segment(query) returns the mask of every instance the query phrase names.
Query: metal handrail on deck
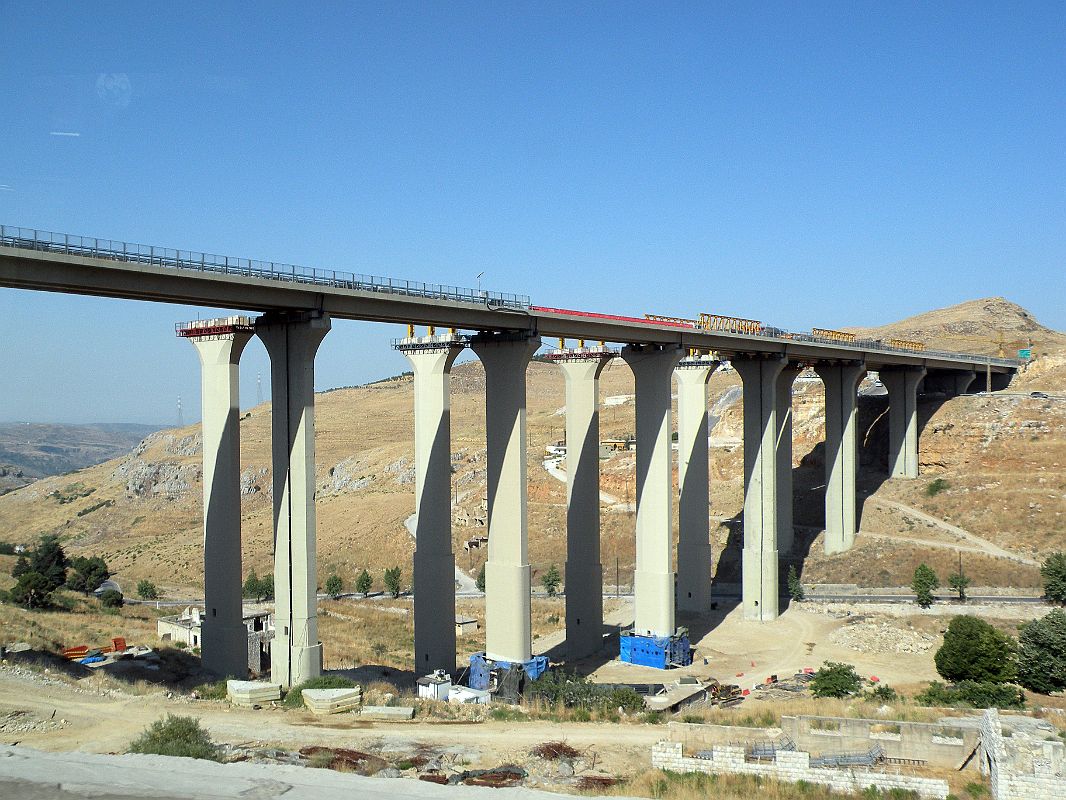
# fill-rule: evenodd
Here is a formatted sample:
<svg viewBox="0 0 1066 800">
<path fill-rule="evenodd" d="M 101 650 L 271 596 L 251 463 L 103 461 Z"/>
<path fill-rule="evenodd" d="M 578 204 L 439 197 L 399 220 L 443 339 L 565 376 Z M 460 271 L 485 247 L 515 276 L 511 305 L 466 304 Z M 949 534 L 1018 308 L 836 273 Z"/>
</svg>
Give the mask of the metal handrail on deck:
<svg viewBox="0 0 1066 800">
<path fill-rule="evenodd" d="M 389 278 L 205 253 L 0 225 L 0 246 L 144 264 L 169 268 L 236 275 L 251 278 L 276 280 L 358 290 L 496 306 L 526 310 L 529 306 L 529 296 Z"/>
</svg>

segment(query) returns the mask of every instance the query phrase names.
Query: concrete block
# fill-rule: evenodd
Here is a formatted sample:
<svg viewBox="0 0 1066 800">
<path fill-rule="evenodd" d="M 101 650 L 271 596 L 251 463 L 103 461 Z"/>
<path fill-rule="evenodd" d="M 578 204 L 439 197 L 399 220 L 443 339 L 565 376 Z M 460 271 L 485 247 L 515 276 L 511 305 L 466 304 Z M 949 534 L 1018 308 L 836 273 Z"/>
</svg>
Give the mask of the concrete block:
<svg viewBox="0 0 1066 800">
<path fill-rule="evenodd" d="M 352 688 L 324 689 L 306 689 L 301 692 L 304 704 L 314 715 L 325 715 L 349 711 L 360 706 L 362 698 L 360 686 Z"/>
<path fill-rule="evenodd" d="M 228 680 L 227 685 L 227 697 L 231 703 L 241 706 L 251 706 L 281 699 L 281 688 L 280 684 L 256 681 Z"/>
<path fill-rule="evenodd" d="M 372 706 L 364 706 L 359 715 L 364 718 L 391 721 L 403 721 L 413 719 L 415 711 L 414 707 Z"/>
</svg>

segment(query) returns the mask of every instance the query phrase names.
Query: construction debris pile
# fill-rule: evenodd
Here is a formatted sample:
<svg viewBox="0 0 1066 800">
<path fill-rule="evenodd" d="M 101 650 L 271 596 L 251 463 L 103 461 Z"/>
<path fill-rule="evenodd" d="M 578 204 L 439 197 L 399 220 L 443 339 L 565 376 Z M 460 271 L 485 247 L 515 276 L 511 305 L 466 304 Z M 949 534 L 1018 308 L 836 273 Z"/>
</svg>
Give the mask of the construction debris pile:
<svg viewBox="0 0 1066 800">
<path fill-rule="evenodd" d="M 879 622 L 860 616 L 830 634 L 829 638 L 831 642 L 861 653 L 919 653 L 929 651 L 936 643 L 932 637 L 913 630 L 905 630 L 883 621 Z"/>
</svg>

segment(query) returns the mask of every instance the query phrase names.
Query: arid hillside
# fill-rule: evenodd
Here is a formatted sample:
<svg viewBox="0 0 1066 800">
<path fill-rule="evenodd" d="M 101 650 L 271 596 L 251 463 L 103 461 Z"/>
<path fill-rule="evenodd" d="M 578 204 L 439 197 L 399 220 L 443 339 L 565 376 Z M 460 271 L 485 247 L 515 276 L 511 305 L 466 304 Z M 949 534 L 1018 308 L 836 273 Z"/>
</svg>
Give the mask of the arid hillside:
<svg viewBox="0 0 1066 800">
<path fill-rule="evenodd" d="M 850 553 L 826 558 L 818 535 L 824 519 L 823 395 L 820 381 L 801 376 L 794 393 L 794 486 L 798 532 L 795 559 L 807 581 L 885 586 L 906 585 L 916 564 L 925 559 L 944 575 L 958 566 L 959 554 L 977 585 L 1030 587 L 1039 583 L 1037 560 L 1066 546 L 1066 336 L 1038 325 L 1026 311 L 997 298 L 932 312 L 869 333 L 922 339 L 937 347 L 994 353 L 1001 331 L 1009 349 L 1032 342 L 1036 360 L 1005 394 L 926 398 L 920 403 L 922 477 L 917 481 L 887 480 L 887 400 L 869 380 L 860 399 L 862 523 L 857 547 Z M 200 439 L 197 425 L 152 434 L 125 456 L 63 476 L 44 478 L 0 498 L 0 539 L 25 543 L 44 533 L 57 532 L 72 553 L 101 553 L 126 587 L 147 576 L 172 595 L 193 596 L 202 580 Z M 323 392 L 317 396 L 317 461 L 320 582 L 334 570 L 349 582 L 365 566 L 379 579 L 383 568 L 398 564 L 409 581 L 413 541 L 404 524 L 414 509 L 411 378 L 403 377 L 362 387 Z M 535 575 L 565 560 L 565 487 L 561 465 L 547 464 L 545 447 L 564 437 L 563 379 L 554 365 L 534 361 L 528 370 L 530 556 Z M 486 534 L 481 524 L 485 482 L 483 374 L 476 360 L 454 368 L 452 385 L 454 537 L 458 566 L 476 575 L 486 548 L 464 546 Z M 742 474 L 740 380 L 729 370 L 712 376 L 711 525 L 718 577 L 723 584 L 737 581 L 741 542 Z M 269 403 L 247 412 L 242 419 L 242 513 L 245 568 L 271 569 Z M 619 452 L 602 461 L 603 564 L 608 591 L 630 584 L 634 557 L 633 454 Z M 628 368 L 618 359 L 602 374 L 602 437 L 623 437 L 633 432 L 633 382 Z M 1030 397 L 1038 389 L 1052 397 Z"/>
</svg>

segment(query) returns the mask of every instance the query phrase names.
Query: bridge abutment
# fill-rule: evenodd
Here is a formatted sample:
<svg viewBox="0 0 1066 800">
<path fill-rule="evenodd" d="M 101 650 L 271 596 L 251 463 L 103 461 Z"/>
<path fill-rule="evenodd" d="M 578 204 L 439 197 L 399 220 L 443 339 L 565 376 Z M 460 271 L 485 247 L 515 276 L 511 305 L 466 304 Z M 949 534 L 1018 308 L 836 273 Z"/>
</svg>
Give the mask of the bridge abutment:
<svg viewBox="0 0 1066 800">
<path fill-rule="evenodd" d="M 859 383 L 866 372 L 866 366 L 860 363 L 820 363 L 815 368 L 823 382 L 825 397 L 825 459 L 826 481 L 825 508 L 825 552 L 830 554 L 847 551 L 853 547 L 857 531 L 856 484 L 858 462 L 857 453 L 857 392 Z"/>
<path fill-rule="evenodd" d="M 318 640 L 317 619 L 314 406 L 314 361 L 319 346 L 331 326 L 328 315 L 279 313 L 265 315 L 256 321 L 256 333 L 264 343 L 270 359 L 272 392 L 272 454 L 274 521 L 275 636 L 271 648 L 271 681 L 285 686 L 294 686 L 322 673 L 322 643 Z"/>
<path fill-rule="evenodd" d="M 889 475 L 893 477 L 917 478 L 919 474 L 918 449 L 917 389 L 926 372 L 925 367 L 895 367 L 879 369 L 879 378 L 888 391 L 889 407 Z"/>
<path fill-rule="evenodd" d="M 788 361 L 781 357 L 755 358 L 734 358 L 731 363 L 743 380 L 745 490 L 743 523 L 742 588 L 744 615 L 746 619 L 764 621 L 774 620 L 779 614 L 777 524 L 778 501 L 777 497 L 778 457 L 777 439 L 780 429 L 778 422 L 778 380 Z"/>
<path fill-rule="evenodd" d="M 566 655 L 573 660 L 598 652 L 602 645 L 603 613 L 603 577 L 600 543 L 599 390 L 599 378 L 603 369 L 616 354 L 603 348 L 562 350 L 552 354 L 565 378 L 567 504 L 567 554 L 565 580 Z"/>
<path fill-rule="evenodd" d="M 721 361 L 708 356 L 693 356 L 682 359 L 675 370 L 678 389 L 678 422 L 679 536 L 677 558 L 677 597 L 678 611 L 693 614 L 706 613 L 711 606 L 711 566 L 712 554 L 709 538 L 709 508 L 708 381 Z"/>
<path fill-rule="evenodd" d="M 201 633 L 201 657 L 204 668 L 218 675 L 243 679 L 248 675 L 247 632 L 243 622 L 240 469 L 239 359 L 252 334 L 251 325 L 233 325 L 231 320 L 212 320 L 179 327 L 179 332 L 196 347 L 201 367 L 205 618 Z M 196 330 L 217 332 L 197 335 Z"/>
<path fill-rule="evenodd" d="M 531 660 L 531 577 L 528 557 L 526 431 L 526 369 L 539 344 L 539 338 L 524 335 L 480 333 L 471 340 L 471 347 L 481 361 L 485 372 L 488 506 L 488 561 L 486 565 L 486 658 L 496 661 L 526 663 Z"/>
<path fill-rule="evenodd" d="M 682 355 L 680 346 L 628 345 L 622 349 L 622 356 L 633 372 L 635 384 L 636 446 L 636 560 L 634 582 L 635 606 L 634 633 L 644 636 L 669 637 L 675 633 L 675 580 L 673 564 L 672 527 L 671 376 Z"/>
<path fill-rule="evenodd" d="M 465 346 L 464 342 L 454 335 L 406 338 L 395 345 L 411 363 L 414 375 L 414 415 L 416 496 L 415 551 L 413 561 L 413 580 L 418 592 L 414 607 L 414 642 L 416 673 L 424 674 L 440 669 L 452 674 L 455 668 L 455 559 L 452 547 L 451 514 L 451 467 L 450 374 L 452 365 Z"/>
</svg>

